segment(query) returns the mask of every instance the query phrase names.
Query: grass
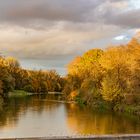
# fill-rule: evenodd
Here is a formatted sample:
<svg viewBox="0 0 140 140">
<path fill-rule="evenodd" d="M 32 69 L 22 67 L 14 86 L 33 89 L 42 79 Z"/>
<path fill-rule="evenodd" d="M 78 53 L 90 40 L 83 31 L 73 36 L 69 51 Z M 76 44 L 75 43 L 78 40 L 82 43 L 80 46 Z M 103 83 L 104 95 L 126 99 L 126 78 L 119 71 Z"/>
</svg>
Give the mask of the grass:
<svg viewBox="0 0 140 140">
<path fill-rule="evenodd" d="M 20 90 L 13 90 L 13 91 L 9 93 L 10 98 L 11 96 L 14 97 L 21 97 L 28 96 L 28 93 L 26 91 Z"/>
<path fill-rule="evenodd" d="M 11 97 L 21 97 L 35 95 L 42 95 L 43 93 L 33 93 L 22 90 L 14 90 L 10 92 L 9 92 L 8 96 Z M 44 93 L 44 95 L 46 95 L 46 93 Z"/>
</svg>

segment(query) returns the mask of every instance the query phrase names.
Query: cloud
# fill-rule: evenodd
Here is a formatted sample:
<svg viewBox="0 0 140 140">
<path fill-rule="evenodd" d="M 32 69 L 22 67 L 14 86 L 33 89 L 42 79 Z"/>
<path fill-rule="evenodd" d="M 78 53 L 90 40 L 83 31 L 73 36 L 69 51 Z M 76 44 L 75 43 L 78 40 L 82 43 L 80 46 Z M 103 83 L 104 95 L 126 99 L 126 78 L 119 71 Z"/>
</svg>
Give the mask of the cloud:
<svg viewBox="0 0 140 140">
<path fill-rule="evenodd" d="M 77 21 L 78 23 L 89 22 L 96 23 L 106 19 L 108 20 L 108 13 L 110 16 L 110 11 L 112 14 L 111 18 L 119 12 L 117 11 L 121 11 L 128 6 L 128 1 L 124 0 L 114 1 L 116 0 L 23 0 L 5 0 L 0 3 L 0 22 L 18 24 L 23 26 L 26 25 L 30 27 L 38 26 L 38 28 L 40 23 L 43 26 L 50 24 L 56 24 L 61 21 L 72 22 L 76 23 Z"/>
<path fill-rule="evenodd" d="M 103 0 L 98 1 L 98 0 L 74 0 L 23 0 L 6 0 L 2 2 L 1 2 L 0 6 L 1 12 L 0 16 L 1 21 L 7 21 L 18 22 L 26 20 L 40 20 L 63 21 L 69 21 L 78 22 L 85 21 L 86 19 L 86 18 L 92 9 L 96 9 L 102 2 Z"/>
<path fill-rule="evenodd" d="M 84 51 L 88 46 L 86 43 L 92 40 L 100 40 L 100 38 L 105 38 L 110 37 L 120 30 L 122 29 L 112 26 L 111 30 L 110 26 L 104 25 L 97 26 L 96 24 L 91 24 L 87 23 L 87 25 L 85 24 L 81 24 L 79 28 L 76 28 L 76 25 L 71 23 L 62 23 L 58 26 L 55 26 L 49 29 L 45 30 L 28 29 L 15 26 L 11 29 L 11 27 L 3 28 L 0 29 L 1 34 L 0 35 L 0 51 L 1 51 L 5 54 L 13 55 L 18 57 L 31 58 L 40 58 L 40 57 L 44 58 L 48 56 L 49 55 L 67 55 L 78 54 Z M 108 32 L 105 31 L 108 30 L 110 31 Z M 79 25 L 78 23 L 77 26 Z M 102 34 L 105 33 L 107 34 Z"/>
<path fill-rule="evenodd" d="M 0 52 L 2 52 L 6 55 L 12 55 L 17 57 L 28 58 L 43 58 L 49 55 L 68 55 L 79 54 L 90 48 L 93 43 L 97 47 L 98 42 L 103 40 L 110 40 L 116 36 L 118 36 L 125 32 L 139 28 L 140 22 L 139 8 L 136 9 L 131 7 L 130 0 L 67 0 L 5 0 L 0 2 Z M 105 45 L 103 42 L 99 44 Z"/>
<path fill-rule="evenodd" d="M 139 12 L 140 14 L 140 9 L 134 9 L 136 10 L 132 10 L 126 11 L 122 13 L 115 13 L 111 12 L 113 13 L 108 12 L 108 16 L 106 16 L 106 19 L 105 19 L 108 24 L 112 24 L 114 25 L 123 27 L 128 28 L 139 28 L 140 26 L 140 16 Z"/>
</svg>

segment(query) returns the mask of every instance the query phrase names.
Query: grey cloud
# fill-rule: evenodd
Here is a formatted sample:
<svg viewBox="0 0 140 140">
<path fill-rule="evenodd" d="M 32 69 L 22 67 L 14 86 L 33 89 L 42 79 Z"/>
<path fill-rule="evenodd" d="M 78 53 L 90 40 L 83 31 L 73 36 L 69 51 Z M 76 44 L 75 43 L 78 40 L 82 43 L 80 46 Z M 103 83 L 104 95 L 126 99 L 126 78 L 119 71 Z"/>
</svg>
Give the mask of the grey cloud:
<svg viewBox="0 0 140 140">
<path fill-rule="evenodd" d="M 81 24 L 82 23 L 97 23 L 108 24 L 112 24 L 116 26 L 129 27 L 136 28 L 134 27 L 139 27 L 140 23 L 140 13 L 139 15 L 140 10 L 131 10 L 123 12 L 125 11 L 123 10 L 127 8 L 122 6 L 125 4 L 129 4 L 129 0 L 5 0 L 0 3 L 0 22 L 15 24 L 31 28 L 40 28 L 38 29 L 44 28 L 51 25 L 55 25 L 62 21 L 67 22 L 72 22 Z"/>
<path fill-rule="evenodd" d="M 60 21 L 71 21 L 78 22 L 85 21 L 86 19 L 86 18 L 91 10 L 96 8 L 97 6 L 101 4 L 103 0 L 97 1 L 99 0 L 6 0 L 0 3 L 0 19 L 3 21 L 19 21 L 41 19 L 45 20 Z"/>
<path fill-rule="evenodd" d="M 123 27 L 132 28 L 139 28 L 140 26 L 140 9 L 134 9 L 136 10 L 131 10 L 121 13 L 123 12 L 119 13 L 116 13 L 112 11 L 113 12 L 109 12 L 106 14 L 106 18 L 105 21 L 109 24 L 111 24 Z"/>
</svg>

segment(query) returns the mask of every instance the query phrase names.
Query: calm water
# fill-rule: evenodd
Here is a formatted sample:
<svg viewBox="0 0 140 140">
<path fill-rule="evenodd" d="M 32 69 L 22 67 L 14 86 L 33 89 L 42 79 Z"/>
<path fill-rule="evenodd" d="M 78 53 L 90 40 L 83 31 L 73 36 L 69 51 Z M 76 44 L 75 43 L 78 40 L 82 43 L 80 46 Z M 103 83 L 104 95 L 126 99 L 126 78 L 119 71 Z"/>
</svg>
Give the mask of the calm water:
<svg viewBox="0 0 140 140">
<path fill-rule="evenodd" d="M 0 138 L 9 137 L 35 137 L 54 136 L 71 135 L 84 134 L 82 135 L 89 134 L 108 134 L 129 133 L 140 133 L 140 120 L 136 117 L 124 116 L 117 114 L 113 114 L 94 111 L 85 107 L 80 107 L 75 104 L 67 104 L 55 102 L 47 101 L 47 97 L 41 97 L 35 96 L 33 97 L 17 98 L 13 98 L 9 99 L 8 103 L 0 112 Z"/>
</svg>

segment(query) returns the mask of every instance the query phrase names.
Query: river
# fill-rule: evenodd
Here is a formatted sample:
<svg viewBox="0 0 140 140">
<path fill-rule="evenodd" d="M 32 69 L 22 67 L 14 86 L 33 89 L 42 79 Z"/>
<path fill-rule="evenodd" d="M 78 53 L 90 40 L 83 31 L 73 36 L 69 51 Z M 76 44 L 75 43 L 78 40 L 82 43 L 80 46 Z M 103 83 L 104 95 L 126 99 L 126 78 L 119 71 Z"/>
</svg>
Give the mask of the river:
<svg viewBox="0 0 140 140">
<path fill-rule="evenodd" d="M 0 110 L 0 138 L 30 137 L 34 137 L 57 136 L 70 136 L 74 135 L 103 134 L 136 134 L 140 134 L 140 118 L 137 117 L 118 114 L 99 111 L 94 111 L 87 107 L 83 107 L 73 103 L 63 103 L 48 101 L 48 98 L 45 96 L 27 96 L 29 97 L 11 98 L 8 100 L 6 105 Z"/>
</svg>

